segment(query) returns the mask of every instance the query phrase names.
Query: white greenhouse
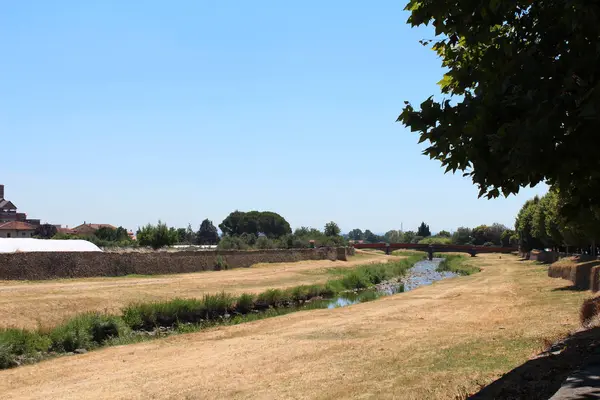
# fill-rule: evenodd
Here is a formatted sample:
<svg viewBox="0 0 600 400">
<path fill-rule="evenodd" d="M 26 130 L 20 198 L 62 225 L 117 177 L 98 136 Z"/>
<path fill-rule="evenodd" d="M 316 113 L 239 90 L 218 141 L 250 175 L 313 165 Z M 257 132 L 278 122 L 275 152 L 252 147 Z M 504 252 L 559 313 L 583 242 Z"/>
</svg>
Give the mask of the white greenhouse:
<svg viewBox="0 0 600 400">
<path fill-rule="evenodd" d="M 84 240 L 50 240 L 27 238 L 22 239 L 18 238 L 0 238 L 0 253 L 36 252 L 101 252 L 102 250 L 92 243 Z"/>
</svg>

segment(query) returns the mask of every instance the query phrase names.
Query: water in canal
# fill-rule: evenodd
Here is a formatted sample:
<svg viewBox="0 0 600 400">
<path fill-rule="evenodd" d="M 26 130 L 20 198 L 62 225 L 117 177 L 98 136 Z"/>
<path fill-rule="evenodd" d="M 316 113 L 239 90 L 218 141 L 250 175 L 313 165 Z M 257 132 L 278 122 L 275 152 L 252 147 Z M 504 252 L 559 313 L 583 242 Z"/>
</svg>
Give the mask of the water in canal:
<svg viewBox="0 0 600 400">
<path fill-rule="evenodd" d="M 371 289 L 355 293 L 351 292 L 345 293 L 333 299 L 320 300 L 322 306 L 329 308 L 345 307 L 350 305 L 372 300 L 384 296 L 412 290 L 418 287 L 431 284 L 436 281 L 457 276 L 459 275 L 452 272 L 444 271 L 440 272 L 436 270 L 443 258 L 435 258 L 432 260 L 423 260 L 418 262 L 410 269 L 406 275 L 397 281 L 387 282 L 377 285 L 375 289 Z"/>
</svg>

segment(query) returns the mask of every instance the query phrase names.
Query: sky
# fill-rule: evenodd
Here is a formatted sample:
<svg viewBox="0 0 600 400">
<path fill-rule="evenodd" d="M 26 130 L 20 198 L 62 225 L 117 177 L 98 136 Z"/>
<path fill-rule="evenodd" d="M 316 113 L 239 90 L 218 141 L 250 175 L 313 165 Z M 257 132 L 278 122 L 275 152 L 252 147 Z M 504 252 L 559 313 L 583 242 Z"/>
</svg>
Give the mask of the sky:
<svg viewBox="0 0 600 400">
<path fill-rule="evenodd" d="M 492 200 L 477 199 L 478 190 L 467 177 L 445 174 L 439 163 L 421 154 L 426 144 L 417 144 L 419 136 L 395 121 L 406 100 L 417 104 L 436 93 L 443 71 L 435 53 L 417 42 L 434 36 L 431 28 L 410 28 L 402 1 L 383 0 L 371 3 L 356 0 L 304 1 L 159 0 L 29 1 L 4 2 L 0 18 L 0 184 L 5 184 L 5 196 L 30 217 L 67 227 L 87 222 L 121 225 L 129 229 L 160 220 L 174 227 L 197 226 L 206 217 L 218 224 L 232 211 L 268 210 L 280 213 L 293 227 L 308 226 L 320 228 L 333 219 L 345 232 L 355 228 L 384 232 L 391 229 L 415 230 L 423 220 L 435 231 L 499 222 L 510 226 L 524 201 L 547 190 L 544 185 L 524 190 L 517 196 Z"/>
</svg>

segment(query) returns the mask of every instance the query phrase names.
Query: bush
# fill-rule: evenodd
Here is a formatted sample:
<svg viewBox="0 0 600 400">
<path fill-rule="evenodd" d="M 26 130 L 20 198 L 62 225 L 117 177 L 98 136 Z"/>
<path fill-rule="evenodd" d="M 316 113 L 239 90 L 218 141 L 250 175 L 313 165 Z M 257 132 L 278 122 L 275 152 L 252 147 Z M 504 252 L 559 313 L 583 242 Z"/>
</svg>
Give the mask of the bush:
<svg viewBox="0 0 600 400">
<path fill-rule="evenodd" d="M 182 299 L 178 298 L 170 301 L 162 302 L 136 304 L 126 307 L 123 311 L 123 319 L 128 326 L 135 330 L 151 330 L 157 327 L 175 327 L 182 323 L 196 323 L 205 320 L 214 319 L 228 313 L 232 312 L 236 303 L 236 299 L 230 295 L 223 292 L 219 294 L 213 295 L 207 294 L 201 299 Z"/>
<path fill-rule="evenodd" d="M 0 369 L 9 368 L 18 365 L 17 358 L 20 356 L 26 356 L 33 357 L 42 352 L 46 352 L 49 348 L 51 343 L 49 338 L 38 333 L 20 329 L 0 329 Z"/>
<path fill-rule="evenodd" d="M 447 237 L 433 236 L 432 237 L 428 237 L 419 241 L 418 243 L 421 244 L 451 244 L 451 238 Z"/>
<path fill-rule="evenodd" d="M 249 246 L 241 237 L 233 236 L 224 236 L 220 241 L 216 249 L 223 250 L 247 250 Z"/>
<path fill-rule="evenodd" d="M 256 244 L 256 248 L 261 249 L 273 249 L 276 247 L 274 242 L 268 238 L 264 236 L 262 236 L 257 239 Z"/>
<path fill-rule="evenodd" d="M 255 305 L 260 308 L 277 307 L 286 305 L 291 302 L 291 296 L 289 292 L 284 292 L 278 289 L 269 289 L 264 292 L 260 293 L 257 298 Z"/>
<path fill-rule="evenodd" d="M 251 294 L 242 294 L 237 299 L 235 308 L 238 313 L 245 314 L 249 312 L 254 309 L 255 296 Z"/>
<path fill-rule="evenodd" d="M 107 340 L 121 336 L 127 333 L 128 329 L 123 321 L 120 317 L 95 313 L 87 313 L 75 317 L 64 324 L 55 328 L 50 332 L 51 348 L 53 351 L 64 352 L 71 352 L 77 349 L 89 349 L 101 346 Z"/>
<path fill-rule="evenodd" d="M 219 255 L 217 255 L 215 269 L 216 271 L 223 270 L 227 270 L 228 268 L 228 264 L 226 260 L 223 256 Z"/>
<path fill-rule="evenodd" d="M 167 246 L 171 246 L 177 243 L 179 238 L 176 229 L 169 229 L 166 224 L 159 221 L 156 226 L 149 224 L 139 230 L 137 234 L 137 241 L 140 246 L 149 246 L 156 250 L 157 249 Z"/>
</svg>

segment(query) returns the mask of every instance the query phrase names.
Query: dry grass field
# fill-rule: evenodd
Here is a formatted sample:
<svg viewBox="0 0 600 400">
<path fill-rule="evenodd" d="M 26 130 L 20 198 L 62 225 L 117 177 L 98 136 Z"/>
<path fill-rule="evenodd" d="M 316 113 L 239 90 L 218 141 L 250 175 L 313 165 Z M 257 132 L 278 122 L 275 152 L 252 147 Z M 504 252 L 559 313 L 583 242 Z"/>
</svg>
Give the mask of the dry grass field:
<svg viewBox="0 0 600 400">
<path fill-rule="evenodd" d="M 206 293 L 216 293 L 224 290 L 231 293 L 260 292 L 273 287 L 279 288 L 324 282 L 328 279 L 327 268 L 350 267 L 371 262 L 382 262 L 390 258 L 380 254 L 358 253 L 347 262 L 323 260 L 276 264 L 259 264 L 247 269 L 235 269 L 227 271 L 212 271 L 188 274 L 75 279 L 31 282 L 13 281 L 0 281 L 0 327 L 36 328 L 37 326 L 51 327 L 76 314 L 88 311 L 104 311 L 117 313 L 122 307 L 135 302 L 144 302 L 182 297 L 189 298 L 200 297 Z"/>
<path fill-rule="evenodd" d="M 565 290 L 571 282 L 547 277 L 546 267 L 505 255 L 485 254 L 471 260 L 483 268 L 482 272 L 469 276 L 446 280 L 405 293 L 344 308 L 300 312 L 240 325 L 223 327 L 131 345 L 106 348 L 86 354 L 60 358 L 0 372 L 0 392 L 3 399 L 267 399 L 341 399 L 345 398 L 408 399 L 460 399 L 520 364 L 540 350 L 546 342 L 564 335 L 578 327 L 578 311 L 583 299 L 590 296 L 589 292 Z M 246 287 L 261 286 L 254 274 L 261 275 L 263 279 L 274 270 L 258 268 L 216 274 L 248 273 L 243 280 L 255 281 Z M 311 279 L 315 277 L 296 272 L 296 278 Z M 224 286 L 223 280 L 215 278 L 214 282 Z"/>
</svg>

